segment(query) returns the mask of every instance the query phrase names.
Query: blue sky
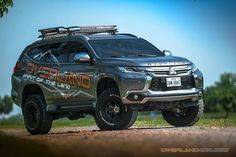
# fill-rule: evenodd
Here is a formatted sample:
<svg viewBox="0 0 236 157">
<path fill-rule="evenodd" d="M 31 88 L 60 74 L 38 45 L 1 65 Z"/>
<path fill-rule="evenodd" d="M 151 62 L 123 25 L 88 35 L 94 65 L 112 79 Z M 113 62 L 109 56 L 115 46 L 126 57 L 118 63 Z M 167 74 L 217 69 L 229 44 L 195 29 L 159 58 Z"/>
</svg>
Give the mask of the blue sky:
<svg viewBox="0 0 236 157">
<path fill-rule="evenodd" d="M 206 86 L 212 85 L 218 79 L 220 74 L 224 72 L 236 72 L 236 43 L 236 1 L 230 0 L 221 1 L 213 0 L 155 0 L 133 0 L 129 1 L 125 0 L 101 0 L 97 1 L 79 0 L 42 0 L 38 1 L 22 0 L 15 0 L 13 7 L 9 9 L 9 13 L 0 18 L 0 69 L 1 67 L 0 95 L 10 94 L 11 84 L 10 76 L 15 63 L 23 49 L 29 44 L 36 40 L 39 34 L 37 29 L 57 26 L 86 25 L 117 24 L 120 32 L 131 33 L 146 39 L 162 50 L 166 49 L 171 50 L 174 55 L 183 56 L 193 61 L 204 73 Z"/>
</svg>

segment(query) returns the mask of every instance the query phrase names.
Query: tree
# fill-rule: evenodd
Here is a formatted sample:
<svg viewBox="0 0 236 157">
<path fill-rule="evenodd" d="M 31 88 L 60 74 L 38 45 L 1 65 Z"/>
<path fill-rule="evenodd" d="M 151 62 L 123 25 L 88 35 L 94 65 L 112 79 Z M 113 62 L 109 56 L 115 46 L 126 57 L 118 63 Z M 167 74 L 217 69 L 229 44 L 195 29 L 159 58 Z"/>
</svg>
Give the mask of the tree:
<svg viewBox="0 0 236 157">
<path fill-rule="evenodd" d="M 13 107 L 13 101 L 11 97 L 6 95 L 5 95 L 2 99 L 0 95 L 0 115 L 4 114 L 4 115 L 8 114 L 12 111 Z"/>
<path fill-rule="evenodd" d="M 225 73 L 220 76 L 220 81 L 215 83 L 218 88 L 218 92 L 219 102 L 222 106 L 226 113 L 226 117 L 228 117 L 228 113 L 234 111 L 236 111 L 236 74 L 229 73 Z"/>
<path fill-rule="evenodd" d="M 8 8 L 13 6 L 13 0 L 0 0 L 0 17 L 3 17 L 4 13 L 8 13 Z"/>
<path fill-rule="evenodd" d="M 204 98 L 206 106 L 206 111 L 215 112 L 220 110 L 224 110 L 226 113 L 226 117 L 228 117 L 229 112 L 236 112 L 236 74 L 232 73 L 225 73 L 220 76 L 220 80 L 213 85 L 214 86 L 207 87 L 204 93 Z"/>
<path fill-rule="evenodd" d="M 218 89 L 214 86 L 209 86 L 208 88 L 207 86 L 204 92 L 204 101 L 205 105 L 204 110 L 206 112 L 218 112 L 223 110 L 223 109 L 220 105 L 218 101 L 217 90 Z"/>
</svg>

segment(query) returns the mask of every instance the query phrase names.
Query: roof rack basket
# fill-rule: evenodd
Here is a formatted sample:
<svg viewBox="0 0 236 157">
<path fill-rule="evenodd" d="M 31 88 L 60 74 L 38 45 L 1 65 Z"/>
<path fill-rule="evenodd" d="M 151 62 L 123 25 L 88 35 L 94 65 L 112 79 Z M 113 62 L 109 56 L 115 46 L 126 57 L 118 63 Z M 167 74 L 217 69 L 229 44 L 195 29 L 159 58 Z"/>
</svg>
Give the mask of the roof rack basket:
<svg viewBox="0 0 236 157">
<path fill-rule="evenodd" d="M 49 28 L 37 30 L 42 34 L 38 36 L 40 37 L 39 38 L 45 39 L 46 38 L 56 37 L 61 36 L 67 36 L 79 34 L 88 35 L 99 33 L 105 33 L 114 34 L 118 31 L 116 27 L 116 25 L 103 25 L 99 26 L 80 26 L 62 27 L 64 26 Z"/>
</svg>

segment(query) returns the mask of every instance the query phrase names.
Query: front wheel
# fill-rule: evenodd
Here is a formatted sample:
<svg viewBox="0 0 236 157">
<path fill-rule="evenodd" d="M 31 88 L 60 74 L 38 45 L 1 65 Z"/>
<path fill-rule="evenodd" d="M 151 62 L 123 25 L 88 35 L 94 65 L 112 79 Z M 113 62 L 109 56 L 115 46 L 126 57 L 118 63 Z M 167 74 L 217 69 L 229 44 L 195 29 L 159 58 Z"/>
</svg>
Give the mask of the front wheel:
<svg viewBox="0 0 236 157">
<path fill-rule="evenodd" d="M 137 111 L 133 111 L 130 107 L 122 103 L 121 98 L 120 100 L 119 92 L 115 89 L 110 89 L 106 90 L 99 96 L 95 110 L 95 120 L 97 124 L 98 127 L 102 130 L 120 130 L 129 128 L 136 120 L 138 112 Z"/>
<path fill-rule="evenodd" d="M 177 106 L 174 111 L 166 111 L 168 110 L 162 111 L 162 115 L 165 120 L 170 124 L 177 127 L 187 126 L 191 126 L 197 122 L 201 117 L 203 113 L 204 107 L 204 105 L 203 100 L 196 101 L 197 104 L 194 106 L 189 107 Z"/>
</svg>

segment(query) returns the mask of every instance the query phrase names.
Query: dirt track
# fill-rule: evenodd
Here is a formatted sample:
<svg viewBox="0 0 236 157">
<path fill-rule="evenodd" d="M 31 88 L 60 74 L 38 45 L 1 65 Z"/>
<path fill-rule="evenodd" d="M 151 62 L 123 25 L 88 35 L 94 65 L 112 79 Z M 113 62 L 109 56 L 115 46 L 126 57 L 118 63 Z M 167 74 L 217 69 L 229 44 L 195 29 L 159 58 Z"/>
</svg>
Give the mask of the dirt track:
<svg viewBox="0 0 236 157">
<path fill-rule="evenodd" d="M 176 156 L 176 153 L 165 153 L 161 152 L 161 148 L 206 148 L 230 148 L 230 153 L 226 153 L 220 154 L 226 156 L 231 155 L 235 153 L 236 143 L 236 128 L 216 128 L 194 127 L 185 127 L 181 128 L 167 127 L 145 128 L 132 128 L 128 130 L 118 131 L 100 131 L 95 127 L 87 127 L 85 128 L 62 128 L 52 129 L 50 133 L 46 135 L 31 136 L 24 129 L 4 130 L 4 133 L 26 139 L 34 140 L 47 145 L 52 152 L 56 155 L 69 154 L 69 156 L 92 156 L 90 157 L 99 156 L 155 156 L 159 154 L 166 155 L 168 154 Z M 215 155 L 215 153 L 201 153 L 201 157 L 203 155 Z M 191 153 L 191 157 L 193 155 L 199 156 L 199 153 Z"/>
</svg>

